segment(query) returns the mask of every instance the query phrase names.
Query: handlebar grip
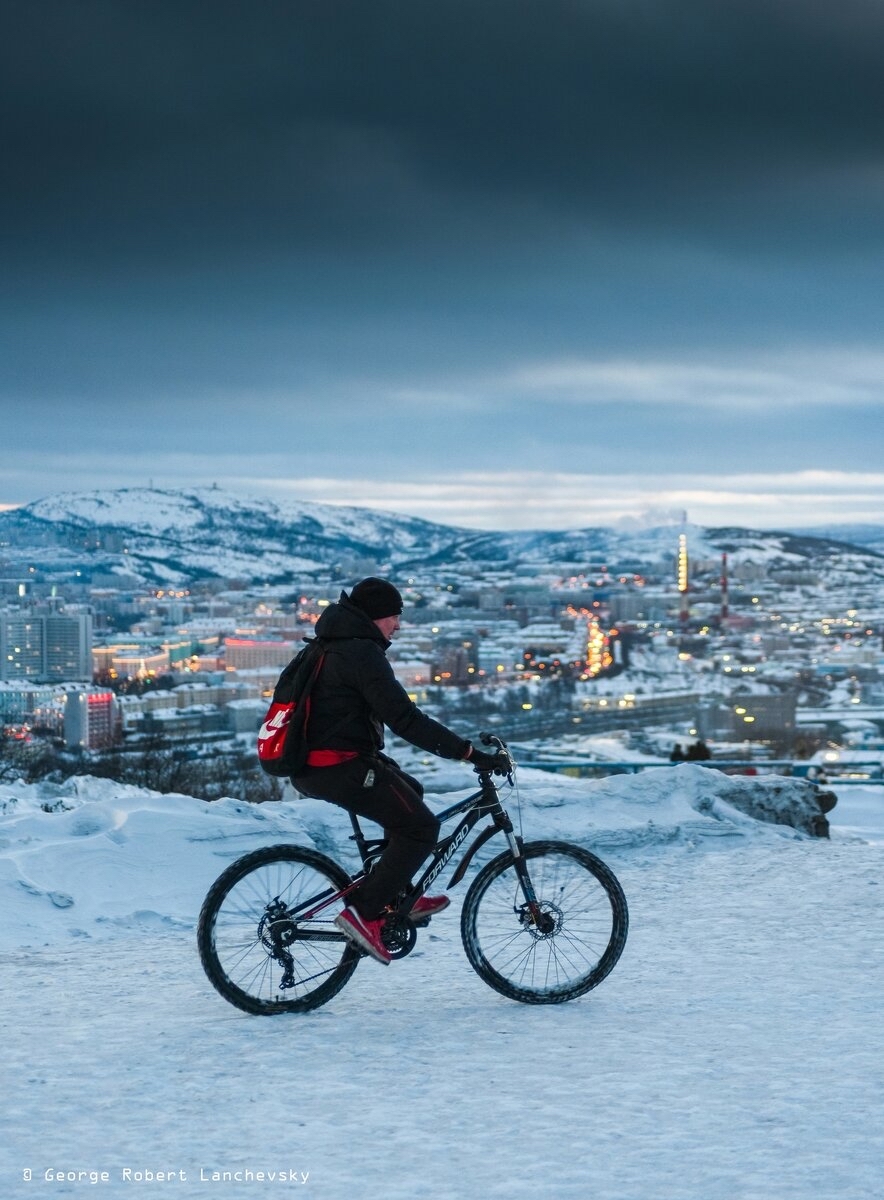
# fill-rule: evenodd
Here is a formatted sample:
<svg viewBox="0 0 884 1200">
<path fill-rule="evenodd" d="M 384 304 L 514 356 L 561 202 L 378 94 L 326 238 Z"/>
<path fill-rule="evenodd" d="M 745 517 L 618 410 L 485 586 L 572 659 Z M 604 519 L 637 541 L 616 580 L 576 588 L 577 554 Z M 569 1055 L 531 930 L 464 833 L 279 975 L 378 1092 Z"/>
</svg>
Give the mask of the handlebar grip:
<svg viewBox="0 0 884 1200">
<path fill-rule="evenodd" d="M 506 743 L 503 739 L 496 735 L 486 731 L 479 734 L 479 740 L 486 746 L 495 746 L 499 755 L 502 755 L 507 764 L 506 771 L 499 766 L 495 769 L 495 774 L 500 774 L 511 773 L 515 769 L 515 765 Z"/>
</svg>

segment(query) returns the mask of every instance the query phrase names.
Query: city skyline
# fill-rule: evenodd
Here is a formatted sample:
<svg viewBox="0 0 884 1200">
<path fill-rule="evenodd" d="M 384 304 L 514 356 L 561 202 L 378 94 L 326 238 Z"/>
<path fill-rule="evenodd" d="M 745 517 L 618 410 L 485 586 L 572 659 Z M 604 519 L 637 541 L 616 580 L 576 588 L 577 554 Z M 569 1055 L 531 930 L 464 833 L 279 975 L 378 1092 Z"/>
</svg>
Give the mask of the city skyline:
<svg viewBox="0 0 884 1200">
<path fill-rule="evenodd" d="M 248 494 L 393 510 L 452 525 L 497 529 L 606 527 L 686 511 L 696 524 L 784 528 L 883 520 L 884 342 L 880 327 L 884 257 L 883 175 L 884 12 L 869 0 L 848 0 L 829 13 L 781 0 L 631 6 L 599 0 L 530 6 L 445 4 L 429 10 L 383 0 L 369 10 L 346 0 L 332 11 L 272 0 L 255 10 L 219 0 L 211 15 L 191 0 L 142 8 L 87 0 L 74 8 L 38 0 L 10 18 L 0 75 L 9 181 L 1 198 L 3 352 L 0 356 L 0 509 L 68 491 L 219 484 Z"/>
</svg>

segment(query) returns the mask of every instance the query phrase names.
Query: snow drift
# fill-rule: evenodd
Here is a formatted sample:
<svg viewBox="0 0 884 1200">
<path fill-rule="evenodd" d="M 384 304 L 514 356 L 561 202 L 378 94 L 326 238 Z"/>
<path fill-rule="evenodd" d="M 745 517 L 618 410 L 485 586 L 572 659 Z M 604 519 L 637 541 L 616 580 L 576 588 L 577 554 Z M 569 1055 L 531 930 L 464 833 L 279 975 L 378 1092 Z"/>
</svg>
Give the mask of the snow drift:
<svg viewBox="0 0 884 1200">
<path fill-rule="evenodd" d="M 293 797 L 278 804 L 253 805 L 230 799 L 210 803 L 177 794 L 163 795 L 91 777 L 73 777 L 62 784 L 0 785 L 0 900 L 6 917 L 0 937 L 3 948 L 50 943 L 60 939 L 102 937 L 130 928 L 193 928 L 207 888 L 228 862 L 261 845 L 283 842 L 308 844 L 352 866 L 356 863 L 346 815 L 322 802 Z M 817 788 L 803 780 L 733 778 L 699 766 L 686 764 L 600 780 L 579 780 L 523 769 L 517 789 L 504 799 L 526 838 L 555 837 L 605 852 L 625 853 L 680 841 L 690 844 L 724 838 L 805 837 L 828 831 Z M 421 768 L 430 780 L 429 803 L 438 811 L 472 789 L 463 765 L 437 762 Z M 502 848 L 493 839 L 478 862 Z"/>
</svg>

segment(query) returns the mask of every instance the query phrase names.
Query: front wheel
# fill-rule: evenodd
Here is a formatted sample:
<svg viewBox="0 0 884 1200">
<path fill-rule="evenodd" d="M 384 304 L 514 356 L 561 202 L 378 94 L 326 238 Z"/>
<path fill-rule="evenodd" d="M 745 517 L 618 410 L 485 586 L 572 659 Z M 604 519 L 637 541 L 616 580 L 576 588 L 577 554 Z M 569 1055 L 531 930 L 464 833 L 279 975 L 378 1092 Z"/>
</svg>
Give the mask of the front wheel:
<svg viewBox="0 0 884 1200">
<path fill-rule="evenodd" d="M 628 928 L 628 908 L 621 886 L 607 865 L 587 850 L 569 843 L 542 841 L 524 844 L 519 865 L 510 850 L 489 861 L 474 880 L 463 903 L 461 926 L 463 944 L 470 963 L 484 981 L 506 997 L 527 1003 L 559 1003 L 578 997 L 598 985 L 612 970 L 624 949 Z M 520 869 L 526 870 L 538 904 L 530 905 L 520 878 Z"/>
<path fill-rule="evenodd" d="M 211 983 L 227 1001 L 246 1012 L 263 1015 L 311 1010 L 326 1002 L 344 987 L 362 956 L 332 924 L 341 906 L 336 897 L 352 882 L 345 871 L 325 855 L 300 846 L 279 845 L 259 849 L 230 864 L 209 890 L 200 914 L 197 939 L 201 962 Z"/>
</svg>

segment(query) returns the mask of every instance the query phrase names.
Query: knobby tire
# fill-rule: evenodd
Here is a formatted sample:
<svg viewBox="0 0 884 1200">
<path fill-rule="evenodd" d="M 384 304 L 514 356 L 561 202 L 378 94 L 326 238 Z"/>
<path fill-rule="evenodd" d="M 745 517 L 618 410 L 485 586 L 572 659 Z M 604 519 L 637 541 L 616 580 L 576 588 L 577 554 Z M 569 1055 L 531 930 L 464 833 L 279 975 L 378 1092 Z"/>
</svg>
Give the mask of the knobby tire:
<svg viewBox="0 0 884 1200">
<path fill-rule="evenodd" d="M 211 983 L 226 1000 L 243 1011 L 259 1015 L 309 1011 L 327 1002 L 347 983 L 362 956 L 332 925 L 341 905 L 329 904 L 314 916 L 299 919 L 295 911 L 320 894 L 341 891 L 351 879 L 337 863 L 316 851 L 294 845 L 275 845 L 249 853 L 229 866 L 209 889 L 199 917 L 197 940 L 202 965 Z M 282 906 L 295 916 L 278 915 Z"/>
<path fill-rule="evenodd" d="M 543 926 L 539 927 L 528 910 L 511 850 L 492 859 L 478 874 L 465 897 L 461 923 L 462 940 L 469 961 L 484 982 L 507 997 L 525 1003 L 561 1003 L 585 994 L 603 981 L 616 964 L 624 948 L 628 930 L 628 907 L 618 880 L 604 862 L 585 849 L 564 842 L 542 841 L 525 843 L 522 854 L 538 901 Z"/>
</svg>

